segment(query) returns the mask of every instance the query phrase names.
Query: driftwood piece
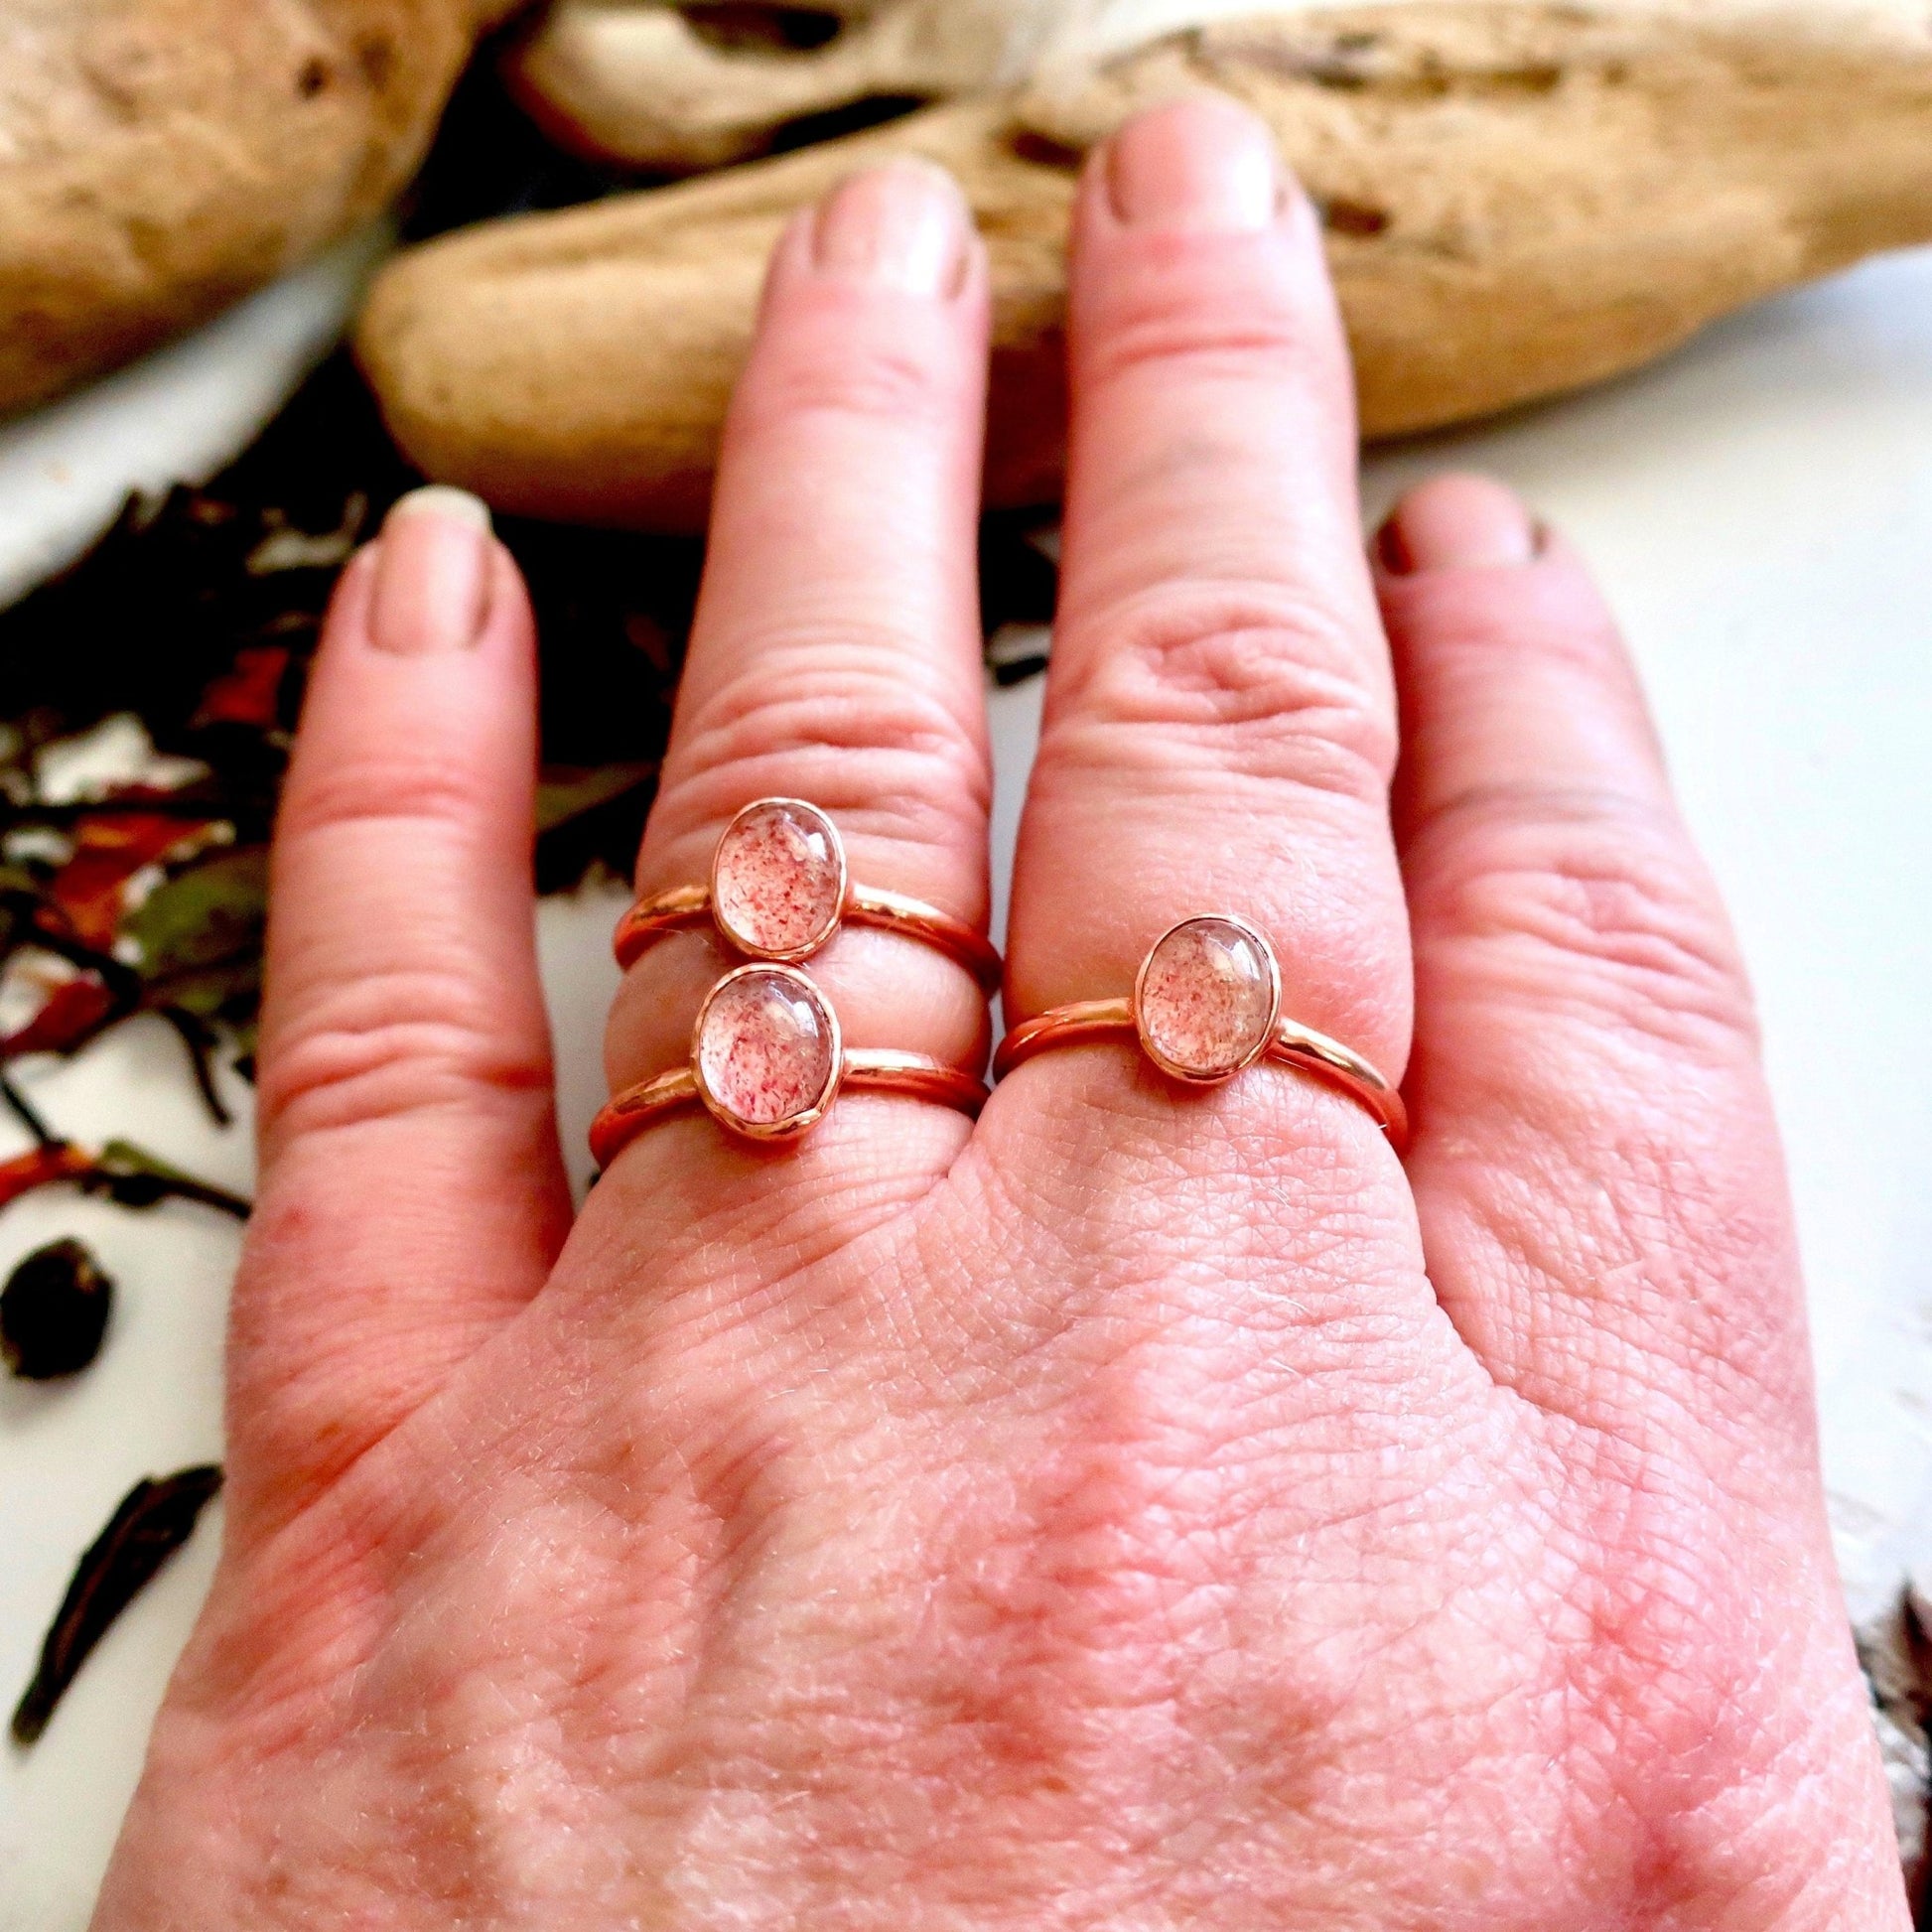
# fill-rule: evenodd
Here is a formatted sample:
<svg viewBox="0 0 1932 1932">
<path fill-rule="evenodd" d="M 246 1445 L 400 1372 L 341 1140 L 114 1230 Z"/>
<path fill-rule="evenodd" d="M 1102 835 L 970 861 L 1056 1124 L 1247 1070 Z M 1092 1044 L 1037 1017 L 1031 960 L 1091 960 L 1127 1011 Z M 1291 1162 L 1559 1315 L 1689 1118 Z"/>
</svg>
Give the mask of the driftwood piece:
<svg viewBox="0 0 1932 1932">
<path fill-rule="evenodd" d="M 414 172 L 478 30 L 506 14 L 511 0 L 0 0 L 0 412 L 25 406 L 127 359 L 207 316 L 375 215 Z"/>
<path fill-rule="evenodd" d="M 955 171 L 991 245 L 998 314 L 988 483 L 993 502 L 1040 501 L 1056 490 L 1060 463 L 1063 237 L 1079 155 L 1137 107 L 1186 90 L 1219 87 L 1264 113 L 1320 208 L 1353 348 L 1365 434 L 1377 438 L 1453 423 L 1611 376 L 1678 345 L 1717 315 L 1880 249 L 1932 237 L 1932 25 L 1891 16 L 1725 18 L 1427 0 L 1419 4 L 1324 10 L 1201 28 L 1151 46 L 1086 76 L 1042 81 L 1021 96 L 950 104 L 864 134 L 691 183 L 459 232 L 400 257 L 379 280 L 360 325 L 357 348 L 402 448 L 427 471 L 516 512 L 650 527 L 691 527 L 703 518 L 723 408 L 745 351 L 765 255 L 787 217 L 859 165 L 897 152 L 921 153 Z"/>
<path fill-rule="evenodd" d="M 812 9 L 680 7 L 663 0 L 560 0 L 541 16 L 504 61 L 505 76 L 526 108 L 558 143 L 600 161 L 669 174 L 691 173 L 763 153 L 788 126 L 880 99 L 930 100 L 1022 81 L 1069 14 L 1069 0 L 833 0 Z"/>
</svg>

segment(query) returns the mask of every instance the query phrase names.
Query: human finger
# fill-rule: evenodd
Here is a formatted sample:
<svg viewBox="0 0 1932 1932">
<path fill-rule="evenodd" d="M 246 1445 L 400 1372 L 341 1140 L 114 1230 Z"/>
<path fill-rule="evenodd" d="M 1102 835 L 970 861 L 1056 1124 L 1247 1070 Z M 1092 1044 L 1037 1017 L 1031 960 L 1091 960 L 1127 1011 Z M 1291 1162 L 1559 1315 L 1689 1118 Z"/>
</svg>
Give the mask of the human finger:
<svg viewBox="0 0 1932 1932">
<path fill-rule="evenodd" d="M 908 161 L 855 176 L 786 232 L 775 253 L 755 343 L 734 400 L 721 459 L 707 566 L 660 791 L 639 856 L 637 884 L 645 894 L 705 880 L 720 832 L 742 805 L 766 795 L 804 798 L 828 812 L 844 838 L 855 883 L 913 897 L 982 931 L 987 911 L 986 818 L 989 789 L 975 575 L 975 542 L 988 322 L 984 260 L 962 195 L 942 170 Z M 850 924 L 809 967 L 842 1019 L 848 1045 L 896 1047 L 969 1064 L 984 1059 L 985 998 L 970 974 L 931 946 Z M 614 1013 L 606 1055 L 614 1088 L 656 1074 L 685 1057 L 699 994 L 731 962 L 707 934 L 680 934 L 655 942 L 628 974 Z M 938 1161 L 959 1133 L 953 1119 L 911 1131 L 907 1158 Z M 876 1120 L 924 1109 L 852 1095 L 847 1106 Z"/>
<path fill-rule="evenodd" d="M 233 1504 L 237 1512 L 285 1512 L 388 1431 L 540 1285 L 569 1225 L 569 1202 L 554 1130 L 549 1039 L 535 961 L 531 865 L 535 713 L 534 632 L 521 581 L 476 499 L 446 488 L 405 496 L 339 586 L 315 663 L 277 826 L 259 1063 L 260 1192 L 234 1300 L 231 1340 Z"/>
<path fill-rule="evenodd" d="M 1539 528 L 1510 491 L 1478 478 L 1447 478 L 1400 503 L 1378 543 L 1381 596 L 1400 677 L 1406 733 L 1398 816 L 1415 931 L 1419 1023 L 1409 1090 L 1417 1131 L 1409 1165 L 1437 1296 L 1493 1374 L 1534 1402 L 1614 1432 L 1748 1425 L 1754 1455 L 1771 1440 L 1807 1467 L 1813 1454 L 1803 1311 L 1782 1169 L 1745 975 L 1715 888 L 1676 809 L 1642 692 L 1613 621 L 1573 550 Z"/>
<path fill-rule="evenodd" d="M 1386 653 L 1358 535 L 1354 421 L 1347 353 L 1310 203 L 1283 175 L 1266 125 L 1228 101 L 1208 96 L 1157 109 L 1126 126 L 1086 171 L 1075 213 L 1070 312 L 1071 437 L 1061 600 L 1040 742 L 1021 835 L 1010 933 L 1009 1018 L 1127 991 L 1149 943 L 1176 918 L 1208 911 L 1238 912 L 1269 934 L 1281 960 L 1285 1014 L 1342 1041 L 1397 1078 L 1408 1048 L 1409 995 L 1406 919 L 1385 803 L 1396 733 Z M 1364 1113 L 1321 1085 L 1285 1074 L 1279 1084 L 1340 1133 L 1375 1132 Z"/>
</svg>

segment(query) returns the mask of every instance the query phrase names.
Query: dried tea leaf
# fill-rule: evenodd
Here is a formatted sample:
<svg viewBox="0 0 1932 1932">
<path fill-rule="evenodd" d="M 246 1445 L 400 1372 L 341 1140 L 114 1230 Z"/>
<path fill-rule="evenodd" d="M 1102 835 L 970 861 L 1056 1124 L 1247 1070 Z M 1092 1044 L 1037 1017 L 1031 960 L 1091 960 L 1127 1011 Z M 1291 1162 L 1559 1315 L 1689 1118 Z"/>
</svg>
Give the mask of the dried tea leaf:
<svg viewBox="0 0 1932 1932">
<path fill-rule="evenodd" d="M 29 1134 L 40 1151 L 58 1146 L 60 1137 L 51 1132 L 40 1115 L 7 1076 L 4 1068 L 0 1068 L 0 1107 L 13 1115 L 16 1120 Z"/>
<path fill-rule="evenodd" d="M 12 910 L 16 901 L 25 900 L 29 909 L 38 905 L 42 891 L 42 878 L 31 869 L 31 856 L 16 849 L 23 843 L 22 835 L 16 832 L 9 834 L 7 841 L 9 861 L 0 865 L 0 897 Z M 62 863 L 70 850 L 70 845 L 56 834 L 55 838 L 62 849 Z"/>
<path fill-rule="evenodd" d="M 33 761 L 35 799 L 46 806 L 94 805 L 137 792 L 163 797 L 208 776 L 208 767 L 200 760 L 159 751 L 141 718 L 123 710 L 107 716 L 90 729 L 48 737 L 38 745 Z"/>
<path fill-rule="evenodd" d="M 536 830 L 541 837 L 656 778 L 658 768 L 655 763 L 628 762 L 587 767 L 548 764 L 542 769 L 536 795 Z"/>
<path fill-rule="evenodd" d="M 202 1509 L 218 1492 L 223 1475 L 217 1465 L 197 1465 L 162 1479 L 144 1478 L 129 1491 L 98 1538 L 81 1557 L 45 1641 L 37 1670 L 12 1717 L 12 1736 L 23 1745 L 37 1741 L 84 1660 L 121 1611 L 192 1534 Z"/>
<path fill-rule="evenodd" d="M 223 853 L 175 876 L 154 892 L 123 923 L 122 934 L 137 950 L 143 979 L 152 984 L 240 960 L 258 960 L 266 918 L 268 869 L 266 848 L 250 847 Z"/>
<path fill-rule="evenodd" d="M 198 1202 L 246 1220 L 253 1205 L 244 1197 L 201 1179 L 124 1140 L 110 1140 L 82 1173 L 73 1176 L 85 1191 L 103 1193 L 119 1205 L 142 1210 L 170 1197 Z"/>
<path fill-rule="evenodd" d="M 0 1164 L 0 1208 L 38 1188 L 65 1181 L 75 1181 L 92 1171 L 93 1159 L 86 1151 L 69 1143 L 54 1141 Z"/>
<path fill-rule="evenodd" d="M 1007 624 L 1051 625 L 1058 595 L 1058 567 L 1053 554 L 1058 529 L 1051 515 L 1035 511 L 996 511 L 985 514 L 980 527 L 978 550 L 982 633 L 990 639 Z"/>
<path fill-rule="evenodd" d="M 243 726 L 265 734 L 278 729 L 284 685 L 293 656 L 285 645 L 260 645 L 239 649 L 229 670 L 216 676 L 207 687 L 191 725 L 203 729 L 219 724 Z"/>
<path fill-rule="evenodd" d="M 120 927 L 128 885 L 143 869 L 162 862 L 183 860 L 219 835 L 218 822 L 179 818 L 168 814 L 101 811 L 81 819 L 74 828 L 74 854 L 50 883 L 49 897 L 65 915 L 70 932 L 84 943 L 105 951 L 111 948 Z"/>
<path fill-rule="evenodd" d="M 535 873 L 539 893 L 571 889 L 597 864 L 620 876 L 627 876 L 634 862 L 648 810 L 655 794 L 658 765 L 653 761 L 617 763 L 580 769 L 547 765 L 538 798 Z"/>
<path fill-rule="evenodd" d="M 89 1250 L 77 1240 L 64 1239 L 35 1250 L 16 1266 L 0 1293 L 0 1357 L 15 1375 L 41 1381 L 70 1375 L 91 1364 L 100 1349 L 113 1299 L 113 1284 Z"/>
<path fill-rule="evenodd" d="M 352 493 L 345 505 L 343 521 L 336 529 L 325 533 L 313 533 L 288 526 L 285 521 L 278 521 L 248 555 L 243 566 L 251 576 L 271 575 L 292 570 L 338 569 L 348 560 L 368 511 L 368 497 L 360 491 Z M 280 512 L 270 511 L 270 517 L 279 517 Z"/>
<path fill-rule="evenodd" d="M 96 1154 L 68 1141 L 49 1140 L 29 1153 L 0 1164 L 0 1207 L 40 1187 L 68 1182 L 131 1208 L 147 1209 L 170 1197 L 197 1202 L 245 1220 L 253 1208 L 246 1198 L 197 1177 L 126 1141 L 111 1140 Z"/>
<path fill-rule="evenodd" d="M 110 989 L 96 976 L 84 973 L 58 984 L 27 1024 L 0 1039 L 0 1060 L 9 1060 L 28 1053 L 46 1051 L 68 1054 L 93 1036 L 117 1012 L 119 1005 Z"/>
<path fill-rule="evenodd" d="M 153 983 L 142 1003 L 147 1010 L 187 1014 L 205 1022 L 232 1023 L 237 1034 L 251 1025 L 261 986 L 261 960 L 256 954 L 242 954 L 227 961 Z"/>
</svg>

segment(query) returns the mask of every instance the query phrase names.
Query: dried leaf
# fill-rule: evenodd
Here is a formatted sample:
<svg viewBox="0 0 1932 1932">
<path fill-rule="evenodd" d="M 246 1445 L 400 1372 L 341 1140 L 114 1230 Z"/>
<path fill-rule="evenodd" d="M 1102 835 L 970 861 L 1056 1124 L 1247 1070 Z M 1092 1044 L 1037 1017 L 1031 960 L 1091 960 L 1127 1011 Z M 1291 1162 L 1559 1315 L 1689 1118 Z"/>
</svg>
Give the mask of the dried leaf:
<svg viewBox="0 0 1932 1932">
<path fill-rule="evenodd" d="M 92 1171 L 92 1157 L 84 1150 L 65 1142 L 52 1142 L 0 1164 L 0 1208 L 38 1188 L 63 1181 L 74 1180 Z"/>
<path fill-rule="evenodd" d="M 144 1478 L 129 1491 L 102 1532 L 82 1556 L 43 1645 L 39 1665 L 11 1720 L 12 1736 L 23 1745 L 37 1741 L 88 1654 L 130 1601 L 192 1534 L 202 1510 L 220 1488 L 223 1473 L 216 1465 L 197 1465 L 162 1479 Z"/>
<path fill-rule="evenodd" d="M 249 553 L 243 566 L 251 576 L 264 576 L 292 570 L 338 569 L 348 559 L 368 510 L 368 496 L 358 491 L 345 502 L 343 520 L 335 530 L 316 534 L 279 523 Z"/>
<path fill-rule="evenodd" d="M 152 982 L 142 1003 L 145 1010 L 180 1011 L 207 1022 L 221 1022 L 238 1032 L 251 1023 L 261 986 L 261 960 L 256 954 L 243 954 L 223 963 Z"/>
<path fill-rule="evenodd" d="M 286 645 L 245 647 L 236 653 L 232 667 L 209 682 L 192 722 L 199 729 L 220 724 L 243 726 L 265 733 L 276 729 L 280 721 L 281 695 L 293 655 Z"/>
<path fill-rule="evenodd" d="M 244 1197 L 197 1177 L 126 1141 L 110 1140 L 80 1173 L 74 1176 L 85 1191 L 103 1193 L 122 1206 L 144 1210 L 169 1197 L 198 1202 L 246 1220 L 253 1205 Z"/>
<path fill-rule="evenodd" d="M 980 527 L 978 553 L 982 631 L 989 639 L 1007 624 L 1050 625 L 1054 618 L 1058 592 L 1058 568 L 1052 549 L 1057 537 L 1051 515 L 1037 511 L 988 512 Z"/>
<path fill-rule="evenodd" d="M 536 830 L 541 837 L 640 786 L 654 782 L 658 768 L 655 763 L 628 762 L 586 767 L 553 765 L 543 767 L 536 795 Z"/>
<path fill-rule="evenodd" d="M 68 1141 L 51 1141 L 0 1166 L 0 1207 L 38 1188 L 66 1182 L 104 1196 L 128 1208 L 145 1209 L 171 1197 L 197 1202 L 245 1220 L 253 1207 L 246 1198 L 197 1177 L 126 1141 L 112 1139 L 96 1154 Z"/>
<path fill-rule="evenodd" d="M 72 858 L 57 873 L 49 889 L 50 897 L 66 916 L 69 931 L 83 943 L 103 951 L 111 950 L 121 925 L 129 883 L 147 867 L 166 862 L 183 863 L 228 831 L 222 821 L 184 819 L 169 814 L 102 811 L 79 820 L 74 831 L 75 847 Z"/>
<path fill-rule="evenodd" d="M 168 880 L 126 918 L 122 934 L 137 950 L 142 978 L 152 984 L 259 957 L 266 915 L 268 868 L 266 848 L 254 847 L 225 852 Z M 186 1005 L 186 999 L 171 996 L 169 1004 Z"/>
<path fill-rule="evenodd" d="M 83 972 L 55 986 L 42 1006 L 26 1024 L 0 1040 L 0 1060 L 9 1060 L 28 1053 L 43 1051 L 69 1053 L 94 1035 L 118 1010 L 114 995 L 98 977 Z"/>
<path fill-rule="evenodd" d="M 88 730 L 42 737 L 33 759 L 34 798 L 49 806 L 90 805 L 139 792 L 164 797 L 208 776 L 208 767 L 203 761 L 158 750 L 144 722 L 131 711 L 115 711 Z"/>
</svg>

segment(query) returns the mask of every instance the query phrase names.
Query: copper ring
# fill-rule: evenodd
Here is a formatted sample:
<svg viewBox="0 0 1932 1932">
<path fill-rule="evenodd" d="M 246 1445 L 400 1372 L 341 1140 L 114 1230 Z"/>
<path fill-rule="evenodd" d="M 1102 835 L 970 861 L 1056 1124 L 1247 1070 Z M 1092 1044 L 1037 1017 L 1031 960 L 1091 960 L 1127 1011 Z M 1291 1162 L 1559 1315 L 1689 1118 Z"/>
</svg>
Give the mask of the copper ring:
<svg viewBox="0 0 1932 1932">
<path fill-rule="evenodd" d="M 978 931 L 931 905 L 903 894 L 854 885 L 849 879 L 842 840 L 828 815 L 807 801 L 775 796 L 753 801 L 736 815 L 719 839 L 708 884 L 679 886 L 641 898 L 628 909 L 618 925 L 613 945 L 620 968 L 627 970 L 656 939 L 670 932 L 711 925 L 732 950 L 748 958 L 796 964 L 822 950 L 845 923 L 876 927 L 930 945 L 966 969 L 989 997 L 1000 988 L 1003 970 L 1000 954 Z M 735 865 L 756 873 L 760 864 L 773 871 L 771 847 L 774 827 L 786 835 L 792 848 L 782 856 L 795 878 L 758 881 L 777 903 L 768 930 L 759 931 L 760 909 L 747 903 L 753 894 L 730 876 Z M 758 851 L 761 833 L 766 851 Z"/>
<path fill-rule="evenodd" d="M 726 974 L 713 986 L 694 1025 L 689 1063 L 627 1088 L 605 1105 L 590 1127 L 591 1152 L 602 1171 L 629 1141 L 654 1121 L 698 1103 L 734 1136 L 754 1143 L 793 1142 L 822 1120 L 842 1093 L 850 1089 L 893 1094 L 934 1102 L 976 1117 L 989 1095 L 983 1082 L 953 1065 L 913 1051 L 845 1048 L 836 1014 L 820 989 L 798 968 L 774 962 L 753 962 Z"/>
<path fill-rule="evenodd" d="M 1141 965 L 1133 995 L 1055 1007 L 1015 1027 L 1002 1040 L 993 1062 L 996 1081 L 1044 1050 L 1093 1040 L 1136 1039 L 1147 1057 L 1168 1076 L 1189 1085 L 1215 1085 L 1263 1059 L 1296 1067 L 1346 1093 L 1369 1112 L 1399 1153 L 1408 1141 L 1408 1117 L 1400 1092 L 1370 1062 L 1340 1042 L 1281 1015 L 1281 972 L 1272 945 L 1254 925 L 1231 914 L 1208 914 L 1179 921 L 1157 939 Z"/>
</svg>

